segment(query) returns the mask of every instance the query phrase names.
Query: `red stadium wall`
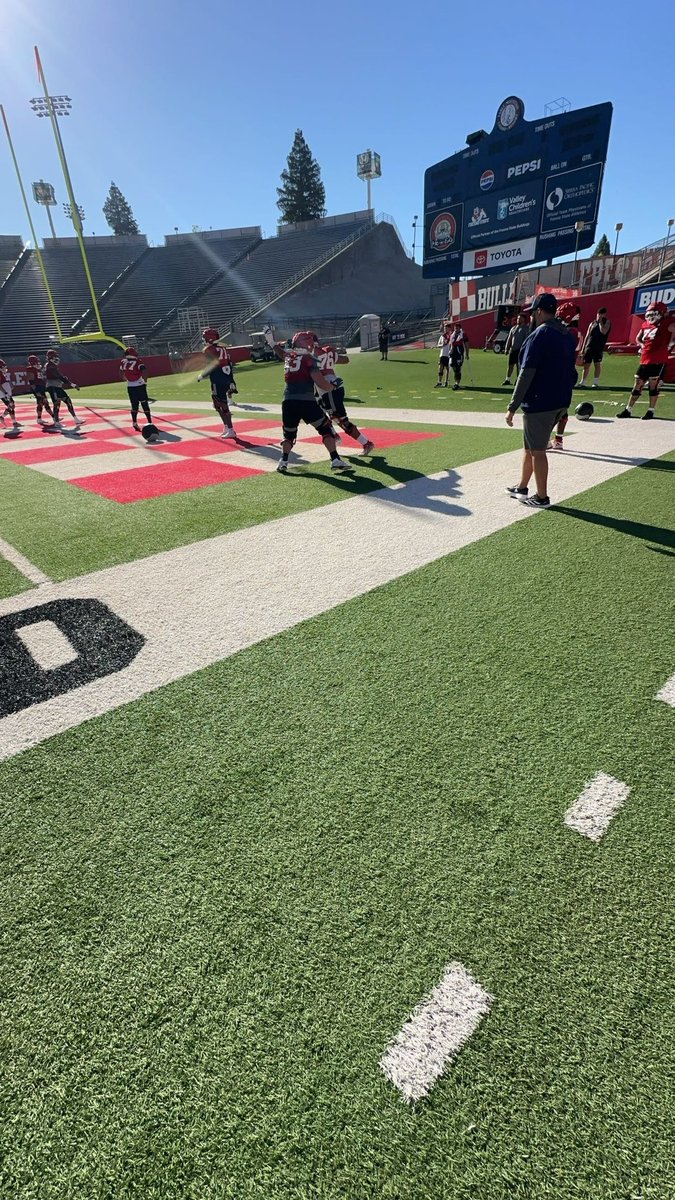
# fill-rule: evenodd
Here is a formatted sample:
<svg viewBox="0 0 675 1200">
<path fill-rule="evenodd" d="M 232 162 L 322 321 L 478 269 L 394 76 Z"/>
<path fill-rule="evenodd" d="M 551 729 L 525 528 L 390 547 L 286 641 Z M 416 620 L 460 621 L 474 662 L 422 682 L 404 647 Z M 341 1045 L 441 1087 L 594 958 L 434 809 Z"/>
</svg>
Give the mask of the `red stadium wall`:
<svg viewBox="0 0 675 1200">
<path fill-rule="evenodd" d="M 626 289 L 621 291 L 602 292 L 575 298 L 581 310 L 580 323 L 581 333 L 585 334 L 587 327 L 596 315 L 598 308 L 605 307 L 612 325 L 610 341 L 619 343 L 634 341 L 633 325 L 636 320 L 635 333 L 642 319 L 632 317 L 632 311 L 635 289 Z M 463 325 L 469 338 L 470 346 L 482 349 L 486 339 L 495 330 L 495 309 L 463 319 Z"/>
<path fill-rule="evenodd" d="M 95 386 L 120 381 L 119 358 L 86 362 L 62 362 L 63 374 L 75 384 L 81 387 Z M 149 378 L 167 375 L 179 370 L 194 370 L 198 372 L 203 362 L 201 354 L 196 354 L 189 360 L 175 360 L 166 355 L 147 356 L 143 358 Z M 16 395 L 30 391 L 27 384 L 25 364 L 15 365 L 10 364 L 9 369 Z M 250 346 L 230 347 L 230 352 L 235 363 L 250 359 Z"/>
</svg>

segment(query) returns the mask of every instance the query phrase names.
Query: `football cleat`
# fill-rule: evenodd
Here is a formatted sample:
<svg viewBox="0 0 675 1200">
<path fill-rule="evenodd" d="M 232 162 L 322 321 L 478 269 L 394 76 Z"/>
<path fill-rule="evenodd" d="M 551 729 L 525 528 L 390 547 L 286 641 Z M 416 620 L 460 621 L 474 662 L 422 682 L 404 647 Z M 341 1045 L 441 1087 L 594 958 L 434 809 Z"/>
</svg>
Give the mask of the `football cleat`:
<svg viewBox="0 0 675 1200">
<path fill-rule="evenodd" d="M 630 418 L 632 415 L 630 408 L 627 407 L 617 413 L 617 418 Z"/>
<path fill-rule="evenodd" d="M 363 445 L 361 452 L 361 456 L 370 456 L 375 448 L 375 445 L 373 441 L 369 440 Z"/>
<path fill-rule="evenodd" d="M 275 470 L 280 473 L 287 473 L 289 464 L 285 459 L 280 459 Z"/>
<path fill-rule="evenodd" d="M 655 414 L 653 408 L 648 408 L 644 415 L 643 414 L 642 420 L 649 420 L 654 419 Z"/>
<path fill-rule="evenodd" d="M 221 440 L 236 439 L 237 435 L 233 428 L 227 428 L 221 435 Z"/>
<path fill-rule="evenodd" d="M 339 458 L 337 458 L 331 461 L 331 470 L 337 473 L 350 473 L 354 471 L 354 467 L 349 463 Z"/>
</svg>

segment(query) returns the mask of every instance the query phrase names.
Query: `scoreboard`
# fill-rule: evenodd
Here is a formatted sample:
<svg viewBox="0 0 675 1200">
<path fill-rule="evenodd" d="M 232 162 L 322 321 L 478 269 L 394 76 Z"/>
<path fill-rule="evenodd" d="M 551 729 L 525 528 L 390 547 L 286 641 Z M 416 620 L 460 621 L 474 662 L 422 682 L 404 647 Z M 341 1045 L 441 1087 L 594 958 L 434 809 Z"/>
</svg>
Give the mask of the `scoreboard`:
<svg viewBox="0 0 675 1200">
<path fill-rule="evenodd" d="M 428 169 L 425 174 L 423 276 L 429 278 L 492 273 L 575 252 L 594 244 L 598 209 L 612 117 L 612 104 L 606 103 L 555 115 L 532 122 L 524 120 L 524 104 L 514 95 L 500 105 L 492 132 L 478 137 L 473 144 Z M 577 234 L 576 223 L 583 223 L 583 230 Z"/>
</svg>

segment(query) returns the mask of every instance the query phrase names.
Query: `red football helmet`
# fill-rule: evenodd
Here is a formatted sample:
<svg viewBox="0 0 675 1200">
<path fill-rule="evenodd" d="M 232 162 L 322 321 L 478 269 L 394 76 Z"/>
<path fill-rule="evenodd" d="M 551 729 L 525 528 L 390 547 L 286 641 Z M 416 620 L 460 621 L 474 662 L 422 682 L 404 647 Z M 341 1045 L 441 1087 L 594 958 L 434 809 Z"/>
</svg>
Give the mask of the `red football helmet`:
<svg viewBox="0 0 675 1200">
<path fill-rule="evenodd" d="M 139 357 L 138 352 L 136 348 L 132 346 L 127 346 L 124 350 L 125 356 L 137 358 Z"/>
<path fill-rule="evenodd" d="M 578 305 L 570 301 L 566 301 L 559 305 L 556 311 L 556 315 L 564 324 L 569 325 L 579 317 L 581 310 Z"/>
<path fill-rule="evenodd" d="M 295 348 L 304 348 L 311 351 L 316 343 L 315 335 L 310 331 L 300 331 L 295 333 L 292 339 L 292 346 Z"/>
<path fill-rule="evenodd" d="M 662 301 L 654 301 L 648 305 L 645 315 L 645 320 L 652 324 L 658 324 L 664 316 L 668 315 L 668 306 Z"/>
<path fill-rule="evenodd" d="M 7 364 L 4 360 L 0 359 L 0 367 L 1 369 L 5 369 L 7 368 Z"/>
<path fill-rule="evenodd" d="M 37 355 L 32 354 L 28 356 L 27 363 L 31 366 L 39 366 L 39 359 Z"/>
<path fill-rule="evenodd" d="M 219 330 L 212 327 L 210 327 L 203 330 L 202 336 L 205 343 L 210 344 L 217 342 L 220 337 Z"/>
</svg>

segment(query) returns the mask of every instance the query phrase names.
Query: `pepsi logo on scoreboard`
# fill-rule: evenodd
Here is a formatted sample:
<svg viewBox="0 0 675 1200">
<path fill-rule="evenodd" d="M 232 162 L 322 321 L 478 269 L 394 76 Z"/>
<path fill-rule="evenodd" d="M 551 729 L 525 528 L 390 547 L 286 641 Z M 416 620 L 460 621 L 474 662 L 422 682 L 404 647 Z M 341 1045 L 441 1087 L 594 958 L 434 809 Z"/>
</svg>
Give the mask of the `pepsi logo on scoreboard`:
<svg viewBox="0 0 675 1200">
<path fill-rule="evenodd" d="M 469 254 L 475 272 L 510 269 L 516 257 L 519 265 L 573 253 L 594 245 L 597 216 L 612 117 L 612 104 L 605 103 L 533 121 L 525 121 L 523 101 L 513 95 L 501 104 L 492 132 L 474 135 L 465 149 L 428 168 L 425 174 L 425 227 L 423 275 L 429 279 L 457 275 L 468 269 L 464 264 Z M 527 247 L 527 255 L 497 255 L 498 249 L 517 243 Z M 575 223 L 583 222 L 584 230 L 577 234 Z M 454 230 L 447 217 L 450 213 L 455 223 Z"/>
</svg>

